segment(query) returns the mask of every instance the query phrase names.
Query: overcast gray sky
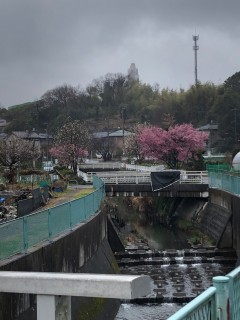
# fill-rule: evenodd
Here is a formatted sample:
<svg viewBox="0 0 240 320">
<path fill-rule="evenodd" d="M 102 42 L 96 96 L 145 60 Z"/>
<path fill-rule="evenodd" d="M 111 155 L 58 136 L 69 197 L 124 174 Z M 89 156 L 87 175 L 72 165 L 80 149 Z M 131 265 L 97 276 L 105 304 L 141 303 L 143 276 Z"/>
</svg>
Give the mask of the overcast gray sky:
<svg viewBox="0 0 240 320">
<path fill-rule="evenodd" d="M 230 76 L 240 70 L 240 0 L 235 0 L 0 0 L 0 106 L 8 106 L 38 99 L 48 90 L 60 85 L 67 84 L 84 88 L 94 79 L 109 73 L 126 73 L 131 63 L 134 62 L 138 68 L 140 80 L 151 85 L 158 83 L 161 89 L 167 87 L 177 90 L 181 88 L 188 89 L 190 85 L 194 83 L 194 56 L 192 35 L 199 34 L 198 69 L 198 77 L 201 82 L 209 81 L 218 84 L 222 83 Z"/>
</svg>

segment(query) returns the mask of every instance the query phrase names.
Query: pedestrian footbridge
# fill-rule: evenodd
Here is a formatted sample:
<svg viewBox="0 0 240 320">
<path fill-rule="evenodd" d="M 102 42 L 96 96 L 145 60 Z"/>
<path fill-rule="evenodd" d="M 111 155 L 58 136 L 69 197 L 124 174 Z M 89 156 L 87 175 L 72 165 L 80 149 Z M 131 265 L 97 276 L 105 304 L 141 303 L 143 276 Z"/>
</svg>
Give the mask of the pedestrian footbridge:
<svg viewBox="0 0 240 320">
<path fill-rule="evenodd" d="M 204 198 L 208 198 L 208 175 L 207 171 L 176 171 L 172 170 L 166 171 L 163 170 L 158 172 L 153 172 L 147 171 L 143 172 L 133 171 L 113 171 L 91 172 L 85 172 L 79 171 L 79 175 L 88 183 L 91 183 L 94 175 L 96 175 L 105 183 L 105 191 L 107 196 L 146 196 L 169 197 L 181 197 Z M 179 172 L 179 178 L 173 182 L 170 179 L 164 186 L 162 185 L 158 188 L 153 188 L 153 179 L 152 175 L 155 173 L 159 174 L 161 180 L 161 174 L 164 175 L 164 179 L 166 182 L 166 172 L 171 174 L 175 172 Z"/>
</svg>

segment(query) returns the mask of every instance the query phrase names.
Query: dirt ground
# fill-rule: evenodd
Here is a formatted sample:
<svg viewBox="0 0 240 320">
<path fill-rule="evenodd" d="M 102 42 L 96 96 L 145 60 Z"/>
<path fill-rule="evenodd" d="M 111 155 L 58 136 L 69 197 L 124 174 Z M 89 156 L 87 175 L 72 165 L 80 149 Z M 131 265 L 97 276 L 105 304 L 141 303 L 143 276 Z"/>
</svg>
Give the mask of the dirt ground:
<svg viewBox="0 0 240 320">
<path fill-rule="evenodd" d="M 44 209 L 50 208 L 63 203 L 82 197 L 89 193 L 93 192 L 95 190 L 90 186 L 78 186 L 78 188 L 74 187 L 68 187 L 66 191 L 62 192 L 53 192 L 51 193 L 52 197 L 50 198 L 48 202 L 44 207 Z"/>
</svg>

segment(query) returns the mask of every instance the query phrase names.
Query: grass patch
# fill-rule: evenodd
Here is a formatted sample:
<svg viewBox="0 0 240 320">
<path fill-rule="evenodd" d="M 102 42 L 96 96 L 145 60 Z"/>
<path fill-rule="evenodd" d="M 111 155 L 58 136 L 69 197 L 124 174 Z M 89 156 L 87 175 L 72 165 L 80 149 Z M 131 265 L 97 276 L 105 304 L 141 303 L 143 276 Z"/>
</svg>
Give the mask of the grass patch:
<svg viewBox="0 0 240 320">
<path fill-rule="evenodd" d="M 193 245 L 205 244 L 208 245 L 214 245 L 215 243 L 215 241 L 208 236 L 204 234 L 198 229 L 196 227 L 191 221 L 180 219 L 177 224 L 179 229 L 183 231 L 183 232 L 187 234 L 189 243 Z"/>
<path fill-rule="evenodd" d="M 79 194 L 78 192 L 74 197 L 74 199 L 78 199 L 83 197 L 95 191 L 95 189 L 93 188 L 86 188 L 88 189 L 84 189 L 80 191 L 79 190 Z"/>
</svg>

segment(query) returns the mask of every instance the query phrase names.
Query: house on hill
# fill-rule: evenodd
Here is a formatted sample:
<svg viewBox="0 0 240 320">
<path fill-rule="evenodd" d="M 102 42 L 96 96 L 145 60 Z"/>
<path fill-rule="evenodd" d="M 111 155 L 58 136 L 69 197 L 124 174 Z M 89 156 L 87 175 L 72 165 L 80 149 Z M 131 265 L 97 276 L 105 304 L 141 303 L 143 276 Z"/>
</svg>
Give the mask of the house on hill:
<svg viewBox="0 0 240 320">
<path fill-rule="evenodd" d="M 197 129 L 200 131 L 204 131 L 204 132 L 208 133 L 207 150 L 208 154 L 210 154 L 214 153 L 215 149 L 216 148 L 214 148 L 216 144 L 219 140 L 220 138 L 219 136 L 218 125 L 213 123 L 209 123 L 211 124 L 207 124 Z"/>
<path fill-rule="evenodd" d="M 48 153 L 49 148 L 51 147 L 53 142 L 53 136 L 47 133 L 38 133 L 34 130 L 31 131 L 14 131 L 6 136 L 4 137 L 10 140 L 12 136 L 13 136 L 26 140 L 27 140 L 33 143 L 35 147 L 39 148 L 43 157 L 47 155 Z"/>
<path fill-rule="evenodd" d="M 121 156 L 124 152 L 124 139 L 133 133 L 126 130 L 119 129 L 119 130 L 111 132 L 105 132 L 107 131 L 101 132 L 97 132 L 93 133 L 94 147 L 94 148 L 93 152 L 97 154 L 99 153 L 110 152 L 114 158 Z"/>
</svg>

